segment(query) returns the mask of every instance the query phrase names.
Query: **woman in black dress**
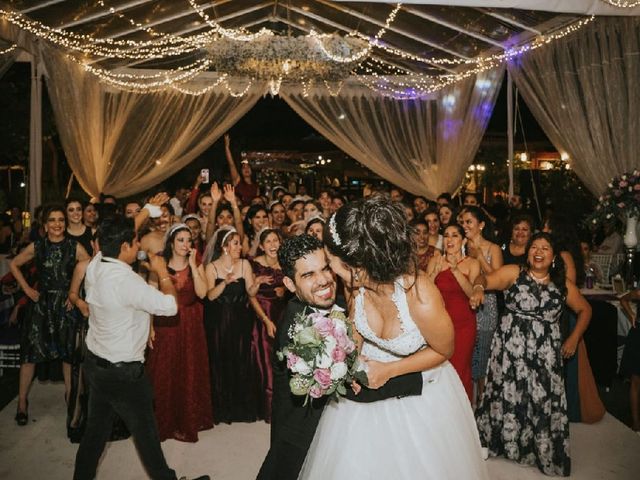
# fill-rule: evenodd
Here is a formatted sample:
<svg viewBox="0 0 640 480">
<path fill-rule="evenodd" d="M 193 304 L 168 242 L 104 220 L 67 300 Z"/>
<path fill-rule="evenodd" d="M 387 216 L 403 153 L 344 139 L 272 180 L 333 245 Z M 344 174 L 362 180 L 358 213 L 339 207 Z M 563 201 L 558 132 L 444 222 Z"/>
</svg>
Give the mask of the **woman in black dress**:
<svg viewBox="0 0 640 480">
<path fill-rule="evenodd" d="M 259 415 L 258 378 L 254 361 L 251 356 L 251 340 L 255 317 L 249 305 L 248 297 L 256 295 L 261 282 L 267 282 L 266 278 L 255 279 L 249 262 L 241 257 L 242 247 L 239 234 L 232 228 L 222 228 L 217 230 L 206 249 L 204 259 L 208 290 L 205 305 L 205 331 L 207 338 L 210 366 L 213 415 L 215 423 L 248 422 L 257 420 Z"/>
<path fill-rule="evenodd" d="M 71 384 L 71 368 L 70 361 L 75 345 L 75 317 L 68 299 L 68 292 L 75 264 L 79 261 L 90 259 L 88 253 L 80 244 L 66 235 L 65 211 L 63 207 L 50 207 L 44 216 L 45 222 L 45 236 L 29 245 L 11 261 L 11 271 L 22 289 L 31 300 L 26 313 L 22 328 L 19 400 L 16 420 L 19 425 L 26 425 L 28 421 L 28 394 L 34 373 L 36 364 L 53 360 L 62 360 L 65 385 L 65 399 L 68 398 Z M 20 271 L 20 267 L 33 259 L 35 263 L 37 272 L 37 290 L 29 285 Z"/>
<path fill-rule="evenodd" d="M 89 256 L 93 256 L 93 248 L 92 241 L 94 240 L 94 236 L 91 227 L 86 226 L 83 222 L 83 215 L 84 205 L 80 200 L 71 198 L 66 200 L 65 204 L 66 226 L 67 224 L 66 232 L 67 236 L 75 240 L 81 245 L 82 245 L 89 255 Z"/>
</svg>

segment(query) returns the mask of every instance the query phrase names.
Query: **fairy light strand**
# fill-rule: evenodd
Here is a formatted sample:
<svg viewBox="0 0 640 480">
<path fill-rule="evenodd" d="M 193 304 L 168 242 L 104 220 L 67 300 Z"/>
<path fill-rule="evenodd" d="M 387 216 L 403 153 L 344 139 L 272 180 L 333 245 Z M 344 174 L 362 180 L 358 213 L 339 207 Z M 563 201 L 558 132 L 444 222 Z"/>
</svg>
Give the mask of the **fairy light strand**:
<svg viewBox="0 0 640 480">
<path fill-rule="evenodd" d="M 224 37 L 239 41 L 251 41 L 264 36 L 270 36 L 275 35 L 273 31 L 266 28 L 261 28 L 257 33 L 250 33 L 243 29 L 228 29 L 223 27 L 209 17 L 201 6 L 196 3 L 195 0 L 187 0 L 190 5 L 195 12 L 212 28 L 214 32 Z"/>
<path fill-rule="evenodd" d="M 634 8 L 638 6 L 640 6 L 640 1 L 617 0 L 601 0 L 604 1 L 604 2 L 616 7 L 621 8 Z"/>
<path fill-rule="evenodd" d="M 395 7 L 389 15 L 386 20 L 383 27 L 379 29 L 373 39 L 370 38 L 357 32 L 353 32 L 350 36 L 358 36 L 367 40 L 367 46 L 358 52 L 349 56 L 342 56 L 333 54 L 327 49 L 322 40 L 330 35 L 319 34 L 312 30 L 309 33 L 309 37 L 313 39 L 324 55 L 328 58 L 338 63 L 350 63 L 361 59 L 368 55 L 371 51 L 373 47 L 381 38 L 394 21 L 403 3 L 397 3 Z"/>
<path fill-rule="evenodd" d="M 14 44 L 10 46 L 3 50 L 0 50 L 0 55 L 4 55 L 10 53 L 16 49 L 18 45 Z"/>
<path fill-rule="evenodd" d="M 367 87 L 382 94 L 396 98 L 406 98 L 410 95 L 419 96 L 427 94 L 496 66 L 510 59 L 560 39 L 580 29 L 594 20 L 594 16 L 585 18 L 552 34 L 539 36 L 530 43 L 488 56 L 469 59 L 425 58 L 402 51 L 382 43 L 380 39 L 394 20 L 402 5 L 398 3 L 387 18 L 386 22 L 373 38 L 354 32 L 348 35 L 366 39 L 368 43 L 363 49 L 348 56 L 342 56 L 328 50 L 323 40 L 329 36 L 311 31 L 308 36 L 313 39 L 326 57 L 332 61 L 343 63 L 356 61 L 368 54 L 373 48 L 378 48 L 406 60 L 439 65 L 475 65 L 475 67 L 453 75 L 436 75 L 416 74 L 368 56 L 358 66 L 366 75 L 352 72 L 352 76 Z M 109 58 L 148 59 L 182 55 L 203 49 L 222 36 L 238 41 L 251 41 L 274 32 L 264 29 L 252 35 L 243 30 L 225 29 L 211 19 L 194 0 L 187 0 L 213 30 L 207 32 L 185 37 L 161 33 L 121 14 L 105 4 L 104 0 L 97 3 L 155 38 L 147 41 L 120 40 L 108 38 L 97 38 L 47 26 L 19 14 L 0 9 L 0 17 L 40 38 L 72 51 Z M 212 62 L 205 57 L 188 65 L 149 75 L 115 72 L 90 66 L 70 55 L 71 59 L 82 65 L 85 70 L 112 87 L 141 93 L 173 88 L 189 95 L 200 95 L 212 90 L 208 87 L 192 90 L 175 86 L 183 85 L 211 66 Z M 228 72 L 219 72 L 221 76 L 216 86 L 221 84 L 234 97 L 244 96 L 253 84 L 254 78 L 250 80 L 245 90 L 233 91 L 228 82 Z M 278 93 L 283 79 L 274 79 L 269 86 L 272 92 Z M 304 96 L 308 95 L 314 79 L 302 80 Z M 331 96 L 339 95 L 343 83 L 334 91 L 325 80 L 324 85 Z M 369 67 L 368 62 L 382 71 L 401 76 L 391 79 Z M 17 47 L 13 45 L 0 54 L 8 53 Z"/>
</svg>

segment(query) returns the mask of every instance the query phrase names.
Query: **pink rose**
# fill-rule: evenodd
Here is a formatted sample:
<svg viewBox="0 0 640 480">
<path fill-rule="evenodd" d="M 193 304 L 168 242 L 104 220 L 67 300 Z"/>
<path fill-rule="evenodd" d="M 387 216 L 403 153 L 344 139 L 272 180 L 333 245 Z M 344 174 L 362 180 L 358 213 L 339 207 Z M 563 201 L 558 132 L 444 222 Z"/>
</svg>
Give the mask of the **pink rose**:
<svg viewBox="0 0 640 480">
<path fill-rule="evenodd" d="M 323 317 L 313 319 L 314 325 L 315 328 L 322 337 L 326 337 L 332 334 L 334 327 L 334 320 L 326 316 L 321 316 Z"/>
<path fill-rule="evenodd" d="M 636 184 L 634 187 L 634 190 L 640 190 L 640 184 Z"/>
<path fill-rule="evenodd" d="M 354 350 L 355 346 L 354 344 L 343 329 L 334 329 L 334 336 L 339 347 L 343 349 L 347 354 L 351 353 Z"/>
<path fill-rule="evenodd" d="M 288 369 L 292 369 L 297 362 L 301 358 L 291 352 L 287 352 L 287 367 Z"/>
<path fill-rule="evenodd" d="M 319 398 L 323 396 L 323 392 L 322 388 L 316 385 L 315 385 L 309 389 L 309 395 L 313 398 Z"/>
<path fill-rule="evenodd" d="M 330 369 L 326 368 L 316 369 L 314 372 L 314 379 L 323 389 L 327 389 L 331 384 L 331 373 Z"/>
<path fill-rule="evenodd" d="M 332 352 L 331 356 L 333 361 L 336 362 L 343 362 L 346 358 L 347 354 L 346 353 L 342 348 L 338 347 L 336 347 Z"/>
<path fill-rule="evenodd" d="M 627 186 L 627 182 L 623 180 L 619 182 L 619 187 L 622 188 L 626 187 Z"/>
</svg>

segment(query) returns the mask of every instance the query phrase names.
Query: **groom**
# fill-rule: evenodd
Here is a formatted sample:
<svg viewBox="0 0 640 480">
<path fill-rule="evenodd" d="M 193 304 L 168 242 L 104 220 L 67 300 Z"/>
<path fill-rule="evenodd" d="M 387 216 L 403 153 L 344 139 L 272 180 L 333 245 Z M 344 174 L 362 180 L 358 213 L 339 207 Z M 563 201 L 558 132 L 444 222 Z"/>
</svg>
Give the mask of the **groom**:
<svg viewBox="0 0 640 480">
<path fill-rule="evenodd" d="M 279 362 L 274 354 L 271 438 L 270 449 L 258 474 L 257 480 L 282 480 L 297 479 L 328 397 L 316 398 L 304 407 L 304 396 L 296 396 L 291 393 L 289 386 L 290 375 L 285 360 Z M 336 293 L 336 283 L 332 272 L 329 267 L 322 243 L 317 239 L 309 235 L 300 235 L 286 240 L 279 249 L 278 258 L 284 274 L 284 285 L 296 295 L 288 304 L 278 329 L 274 345 L 274 351 L 279 351 L 290 342 L 288 331 L 298 313 L 305 309 L 327 311 L 334 308 Z M 410 395 L 420 395 L 422 391 L 422 377 L 420 372 L 390 379 L 382 388 L 375 390 L 363 388 L 358 395 L 350 394 L 349 399 L 361 402 L 369 402 Z"/>
</svg>

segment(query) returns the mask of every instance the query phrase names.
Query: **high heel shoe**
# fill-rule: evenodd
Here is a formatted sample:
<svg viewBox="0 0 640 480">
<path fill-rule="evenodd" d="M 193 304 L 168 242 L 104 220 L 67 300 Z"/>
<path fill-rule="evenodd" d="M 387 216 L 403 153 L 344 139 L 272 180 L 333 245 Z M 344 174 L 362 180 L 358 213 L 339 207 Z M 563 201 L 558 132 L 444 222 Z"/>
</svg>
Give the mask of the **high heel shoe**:
<svg viewBox="0 0 640 480">
<path fill-rule="evenodd" d="M 28 400 L 26 403 L 26 408 L 24 412 L 20 411 L 19 406 L 16 413 L 15 418 L 17 425 L 22 426 L 26 426 L 28 422 Z"/>
</svg>

